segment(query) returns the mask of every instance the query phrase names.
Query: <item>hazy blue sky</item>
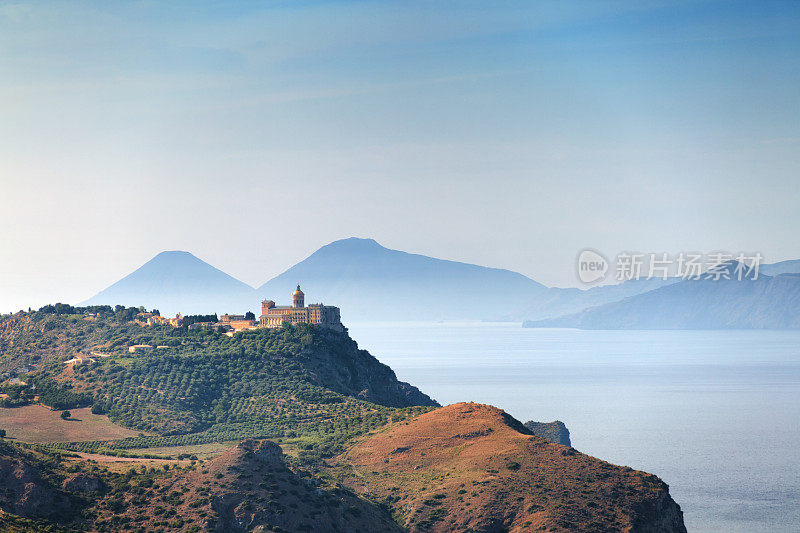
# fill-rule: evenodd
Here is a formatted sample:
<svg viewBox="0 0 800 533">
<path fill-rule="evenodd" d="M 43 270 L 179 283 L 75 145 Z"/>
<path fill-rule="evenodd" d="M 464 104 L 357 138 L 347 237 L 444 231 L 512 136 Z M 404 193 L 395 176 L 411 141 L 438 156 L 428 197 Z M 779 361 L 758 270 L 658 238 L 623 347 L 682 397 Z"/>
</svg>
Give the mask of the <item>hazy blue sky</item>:
<svg viewBox="0 0 800 533">
<path fill-rule="evenodd" d="M 613 255 L 622 250 L 665 252 L 729 250 L 761 251 L 770 261 L 800 257 L 800 2 L 264 2 L 0 2 L 0 310 L 85 299 L 165 249 L 186 249 L 246 282 L 256 286 L 333 239 L 367 235 L 390 247 L 519 271 L 547 284 L 577 285 L 572 262 L 587 245 Z"/>
</svg>

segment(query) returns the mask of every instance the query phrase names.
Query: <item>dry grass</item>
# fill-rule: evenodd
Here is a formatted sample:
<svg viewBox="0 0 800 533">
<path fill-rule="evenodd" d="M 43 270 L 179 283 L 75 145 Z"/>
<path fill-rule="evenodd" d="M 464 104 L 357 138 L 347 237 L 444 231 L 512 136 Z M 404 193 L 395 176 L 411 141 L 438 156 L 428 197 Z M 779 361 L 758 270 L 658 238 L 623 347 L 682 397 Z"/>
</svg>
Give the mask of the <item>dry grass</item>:
<svg viewBox="0 0 800 533">
<path fill-rule="evenodd" d="M 38 404 L 15 408 L 0 408 L 0 429 L 7 430 L 7 437 L 21 442 L 36 443 L 106 440 L 137 436 L 139 432 L 127 429 L 112 423 L 106 416 L 92 414 L 89 408 L 74 409 L 70 410 L 72 417 L 68 420 L 60 419 L 60 411 L 52 411 Z"/>
<path fill-rule="evenodd" d="M 539 528 L 551 531 L 630 531 L 637 520 L 651 518 L 646 516 L 666 494 L 667 487 L 655 476 L 606 463 L 571 449 L 519 431 L 522 426 L 497 408 L 478 404 L 455 404 L 421 415 L 407 423 L 396 424 L 388 430 L 366 437 L 334 461 L 334 475 L 358 492 L 379 499 L 389 499 L 411 531 L 530 531 Z"/>
<path fill-rule="evenodd" d="M 178 460 L 135 458 L 129 458 L 108 456 L 99 454 L 79 453 L 80 458 L 68 458 L 70 464 L 79 464 L 94 463 L 103 467 L 105 471 L 112 472 L 126 472 L 133 468 L 139 469 L 143 467 L 149 469 L 154 467 L 160 468 L 165 465 L 176 466 L 186 466 L 192 463 L 190 460 Z"/>
<path fill-rule="evenodd" d="M 278 446 L 271 442 L 247 440 L 211 460 L 187 468 L 185 463 L 169 467 L 169 472 L 157 475 L 154 483 L 141 484 L 135 475 L 131 477 L 131 485 L 138 485 L 138 491 L 116 496 L 124 500 L 124 505 L 115 508 L 107 505 L 97 505 L 98 516 L 93 525 L 103 523 L 111 525 L 104 531 L 121 531 L 119 524 L 120 513 L 146 531 L 186 530 L 221 531 L 267 530 L 274 531 L 358 531 L 374 533 L 399 533 L 399 529 L 386 512 L 372 503 L 335 488 L 318 486 L 308 482 L 307 473 L 300 475 L 287 463 Z M 143 463 L 104 463 L 91 466 L 101 471 L 136 472 L 150 471 L 151 467 Z M 156 471 L 167 466 L 156 464 Z"/>
<path fill-rule="evenodd" d="M 164 456 L 176 457 L 181 454 L 187 454 L 196 456 L 200 460 L 207 460 L 216 457 L 237 444 L 237 442 L 219 443 L 211 443 L 192 445 L 180 446 L 147 448 L 145 453 Z"/>
</svg>

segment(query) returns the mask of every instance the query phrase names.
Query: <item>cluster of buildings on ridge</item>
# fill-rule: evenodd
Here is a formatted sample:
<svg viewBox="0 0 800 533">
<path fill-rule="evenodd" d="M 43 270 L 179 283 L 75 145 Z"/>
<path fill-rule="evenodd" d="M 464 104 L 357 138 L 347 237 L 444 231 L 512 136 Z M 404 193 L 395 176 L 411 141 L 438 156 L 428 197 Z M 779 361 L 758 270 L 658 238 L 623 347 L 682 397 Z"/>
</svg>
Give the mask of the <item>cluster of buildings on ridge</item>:
<svg viewBox="0 0 800 533">
<path fill-rule="evenodd" d="M 276 306 L 273 300 L 262 300 L 262 312 L 258 326 L 270 328 L 279 327 L 285 322 L 292 324 L 305 323 L 314 324 L 339 331 L 343 330 L 340 317 L 340 308 L 333 306 L 326 306 L 320 303 L 304 306 L 304 294 L 298 285 L 292 296 L 292 306 Z"/>
<path fill-rule="evenodd" d="M 183 319 L 179 312 L 176 317 L 172 318 L 161 317 L 160 315 L 151 313 L 144 312 L 142 313 L 138 313 L 135 321 L 141 325 L 155 325 L 168 324 L 178 328 L 182 325 Z"/>
<path fill-rule="evenodd" d="M 188 329 L 205 329 L 231 332 L 262 328 L 274 328 L 281 327 L 285 323 L 293 325 L 303 323 L 313 324 L 338 331 L 344 330 L 341 320 L 339 307 L 327 306 L 320 303 L 305 306 L 304 295 L 298 284 L 292 295 L 292 306 L 277 306 L 273 300 L 262 300 L 261 315 L 258 320 L 242 315 L 233 315 L 227 314 L 221 315 L 218 322 L 196 322 L 188 325 Z M 183 326 L 183 317 L 178 313 L 175 318 L 167 318 L 149 313 L 139 313 L 136 318 L 137 322 L 143 325 L 156 325 L 167 324 L 177 327 Z"/>
</svg>

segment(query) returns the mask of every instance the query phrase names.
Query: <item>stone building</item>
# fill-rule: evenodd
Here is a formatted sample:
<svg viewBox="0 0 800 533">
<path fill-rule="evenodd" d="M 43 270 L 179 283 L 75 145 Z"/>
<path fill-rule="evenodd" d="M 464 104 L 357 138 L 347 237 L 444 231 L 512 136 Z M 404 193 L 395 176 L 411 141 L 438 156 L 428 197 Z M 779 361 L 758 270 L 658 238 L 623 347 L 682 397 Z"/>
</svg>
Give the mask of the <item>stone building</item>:
<svg viewBox="0 0 800 533">
<path fill-rule="evenodd" d="M 190 330 L 206 330 L 222 332 L 228 332 L 234 330 L 229 324 L 224 324 L 220 322 L 196 322 L 189 325 L 188 328 Z"/>
<path fill-rule="evenodd" d="M 153 346 L 148 344 L 136 344 L 138 345 L 133 345 L 128 348 L 129 352 L 132 353 L 149 351 L 153 350 Z"/>
<path fill-rule="evenodd" d="M 260 326 L 271 328 L 280 327 L 285 322 L 292 324 L 305 323 L 315 324 L 339 331 L 344 329 L 341 323 L 339 308 L 334 306 L 326 306 L 320 303 L 304 306 L 304 294 L 298 285 L 292 296 L 292 306 L 276 306 L 273 300 L 262 300 L 262 314 L 260 318 Z"/>
<path fill-rule="evenodd" d="M 159 315 L 149 314 L 147 315 L 151 315 L 147 318 L 147 325 L 155 325 L 168 324 L 174 327 L 180 327 L 182 324 L 182 317 L 180 313 L 178 313 L 175 318 L 170 318 L 162 317 Z"/>
<path fill-rule="evenodd" d="M 225 314 L 220 317 L 220 323 L 228 325 L 235 331 L 240 331 L 249 329 L 253 329 L 257 326 L 255 320 L 249 319 L 244 315 L 235 315 Z"/>
</svg>

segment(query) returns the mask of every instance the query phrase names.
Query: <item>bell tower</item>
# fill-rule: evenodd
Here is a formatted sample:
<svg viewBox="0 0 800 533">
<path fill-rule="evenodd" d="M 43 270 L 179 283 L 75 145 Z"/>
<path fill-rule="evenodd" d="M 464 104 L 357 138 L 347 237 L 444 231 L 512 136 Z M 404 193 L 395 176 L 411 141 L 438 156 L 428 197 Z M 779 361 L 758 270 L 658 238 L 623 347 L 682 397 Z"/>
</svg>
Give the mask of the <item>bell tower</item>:
<svg viewBox="0 0 800 533">
<path fill-rule="evenodd" d="M 292 295 L 292 303 L 294 308 L 304 308 L 304 293 L 300 289 L 299 283 L 296 289 Z"/>
</svg>

